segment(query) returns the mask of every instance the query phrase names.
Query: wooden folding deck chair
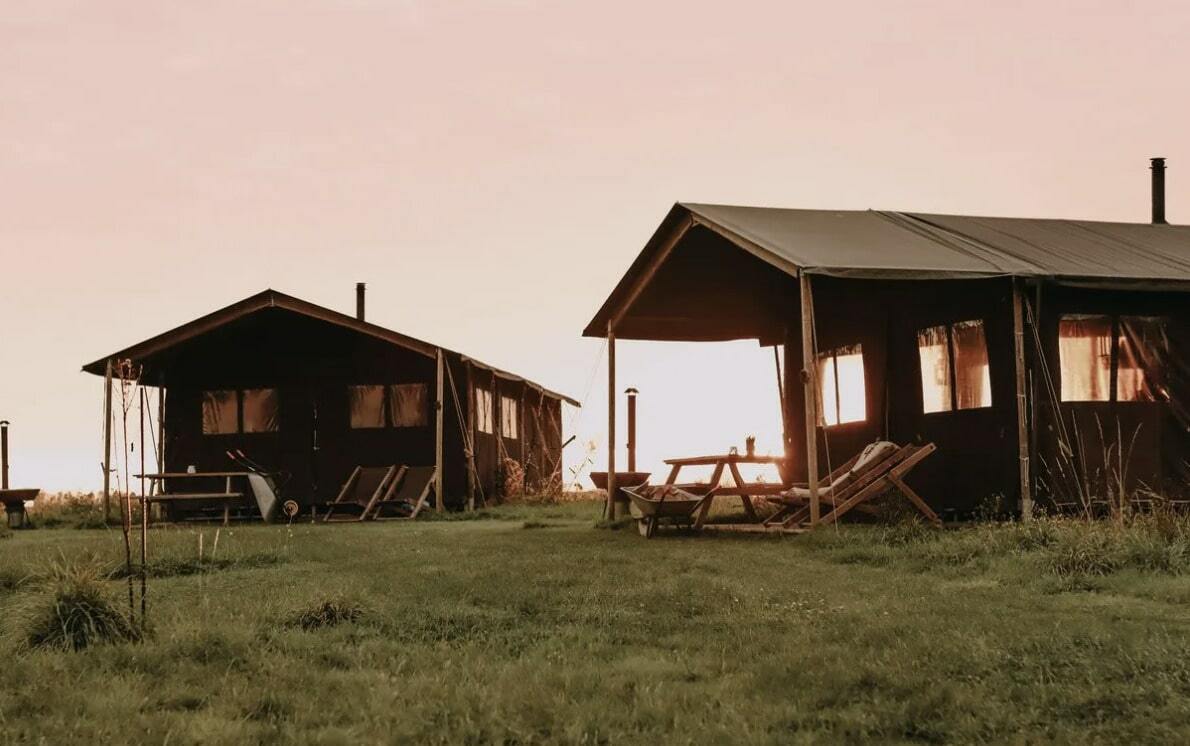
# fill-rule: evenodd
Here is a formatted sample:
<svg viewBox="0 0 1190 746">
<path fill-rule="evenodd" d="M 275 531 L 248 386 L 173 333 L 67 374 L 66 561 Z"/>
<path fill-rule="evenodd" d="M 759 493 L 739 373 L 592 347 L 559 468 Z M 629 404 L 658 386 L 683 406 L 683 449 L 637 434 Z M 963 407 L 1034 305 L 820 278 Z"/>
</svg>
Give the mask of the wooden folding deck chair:
<svg viewBox="0 0 1190 746">
<path fill-rule="evenodd" d="M 828 509 L 819 521 L 824 524 L 834 523 L 847 513 L 889 490 L 897 490 L 932 524 L 940 526 L 941 520 L 922 498 L 904 482 L 905 476 L 919 463 L 936 450 L 934 443 L 901 446 L 885 441 L 877 441 L 835 470 L 820 484 L 819 495 L 820 503 Z M 788 490 L 767 499 L 771 502 L 781 505 L 780 509 L 764 522 L 768 526 L 797 527 L 806 521 L 810 513 L 808 488 L 804 485 L 796 485 Z"/>
<path fill-rule="evenodd" d="M 344 484 L 335 500 L 325 506 L 324 522 L 353 520 L 358 521 L 366 520 L 375 505 L 380 501 L 391 495 L 409 468 L 400 464 L 380 467 L 369 467 L 357 466 Z"/>
<path fill-rule="evenodd" d="M 436 473 L 436 466 L 405 467 L 402 476 L 381 500 L 374 504 L 371 515 L 375 520 L 415 519 L 426 503 L 429 495 L 433 492 Z"/>
</svg>

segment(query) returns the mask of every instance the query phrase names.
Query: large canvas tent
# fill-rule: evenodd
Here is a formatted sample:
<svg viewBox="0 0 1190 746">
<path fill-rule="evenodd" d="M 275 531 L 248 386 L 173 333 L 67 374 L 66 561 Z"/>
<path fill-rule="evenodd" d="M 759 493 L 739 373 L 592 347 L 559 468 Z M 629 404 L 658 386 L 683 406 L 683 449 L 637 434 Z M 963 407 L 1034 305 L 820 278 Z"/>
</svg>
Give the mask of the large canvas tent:
<svg viewBox="0 0 1190 746">
<path fill-rule="evenodd" d="M 1034 497 L 1058 504 L 1084 503 L 1097 496 L 1145 491 L 1181 497 L 1190 481 L 1190 226 L 1047 219 L 996 218 L 874 211 L 805 210 L 680 203 L 674 206 L 583 333 L 615 339 L 706 341 L 749 339 L 784 347 L 786 447 L 793 479 L 813 481 L 875 439 L 936 443 L 939 451 L 913 474 L 917 487 L 941 513 L 967 514 L 994 501 L 1029 513 Z"/>
<path fill-rule="evenodd" d="M 361 304 L 355 318 L 270 289 L 83 366 L 83 371 L 97 375 L 131 371 L 141 385 L 161 388 L 162 465 L 165 471 L 223 471 L 232 466 L 226 452 L 240 450 L 255 461 L 288 475 L 284 496 L 302 505 L 331 500 L 355 467 L 395 464 L 437 466 L 436 506 L 455 509 L 500 495 L 500 476 L 507 458 L 522 466 L 528 489 L 544 488 L 561 480 L 561 405 L 577 401 L 476 359 L 364 321 Z"/>
</svg>

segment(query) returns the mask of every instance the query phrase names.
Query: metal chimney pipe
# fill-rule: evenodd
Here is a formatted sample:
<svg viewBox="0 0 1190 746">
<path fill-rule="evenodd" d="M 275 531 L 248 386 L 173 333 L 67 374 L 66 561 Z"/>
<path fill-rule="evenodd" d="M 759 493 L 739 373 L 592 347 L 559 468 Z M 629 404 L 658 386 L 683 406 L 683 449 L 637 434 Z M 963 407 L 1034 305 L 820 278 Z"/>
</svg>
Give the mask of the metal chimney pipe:
<svg viewBox="0 0 1190 746">
<path fill-rule="evenodd" d="M 0 489 L 6 490 L 9 489 L 8 439 L 8 421 L 0 421 Z"/>
<path fill-rule="evenodd" d="M 628 388 L 625 393 L 627 394 L 627 470 L 630 472 L 636 472 L 636 402 L 638 390 L 634 388 Z"/>
<path fill-rule="evenodd" d="M 365 321 L 365 303 L 366 285 L 362 282 L 356 282 L 356 318 L 361 321 Z"/>
<path fill-rule="evenodd" d="M 1152 217 L 1152 224 L 1159 225 L 1167 224 L 1165 216 L 1165 157 L 1155 157 L 1150 159 L 1152 176 L 1151 175 Z"/>
</svg>

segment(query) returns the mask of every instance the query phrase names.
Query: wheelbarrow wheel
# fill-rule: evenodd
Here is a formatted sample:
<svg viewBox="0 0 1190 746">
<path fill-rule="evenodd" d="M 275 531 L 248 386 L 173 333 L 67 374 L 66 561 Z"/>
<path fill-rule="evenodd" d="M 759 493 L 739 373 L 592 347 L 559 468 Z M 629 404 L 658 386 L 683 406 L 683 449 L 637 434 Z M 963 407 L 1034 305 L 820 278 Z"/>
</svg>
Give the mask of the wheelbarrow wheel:
<svg viewBox="0 0 1190 746">
<path fill-rule="evenodd" d="M 641 536 L 645 537 L 647 539 L 653 537 L 656 527 L 656 519 L 648 516 L 638 519 L 638 530 Z"/>
</svg>

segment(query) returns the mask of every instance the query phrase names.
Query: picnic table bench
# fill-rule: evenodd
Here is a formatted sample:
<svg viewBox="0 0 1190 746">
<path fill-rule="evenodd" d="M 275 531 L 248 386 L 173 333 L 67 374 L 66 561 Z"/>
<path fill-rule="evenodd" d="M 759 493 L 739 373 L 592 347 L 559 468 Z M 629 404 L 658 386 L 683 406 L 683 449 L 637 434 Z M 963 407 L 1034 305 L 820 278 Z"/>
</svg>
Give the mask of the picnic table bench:
<svg viewBox="0 0 1190 746">
<path fill-rule="evenodd" d="M 728 454 L 699 456 L 668 459 L 664 461 L 671 468 L 665 484 L 696 492 L 705 490 L 705 498 L 695 521 L 695 527 L 700 529 L 705 522 L 714 498 L 730 496 L 740 497 L 747 515 L 754 521 L 759 522 L 759 517 L 752 502 L 753 497 L 778 494 L 786 488 L 783 482 L 746 482 L 738 469 L 738 464 L 763 465 L 775 465 L 784 480 L 787 463 L 786 457 L 766 455 L 730 453 Z M 692 466 L 713 466 L 710 482 L 679 484 L 678 477 L 683 468 Z M 730 471 L 734 484 L 729 486 L 719 484 L 725 470 Z"/>
<path fill-rule="evenodd" d="M 233 480 L 238 478 L 247 479 L 250 473 L 243 471 L 220 471 L 216 472 L 168 472 L 134 475 L 137 477 L 162 482 L 164 487 L 164 480 L 207 479 L 224 479 L 224 488 L 222 492 L 179 492 L 158 494 L 148 498 L 148 502 L 169 505 L 195 504 L 200 505 L 204 503 L 221 507 L 223 525 L 229 525 L 232 507 L 246 503 L 248 495 L 243 490 L 233 490 Z"/>
</svg>

